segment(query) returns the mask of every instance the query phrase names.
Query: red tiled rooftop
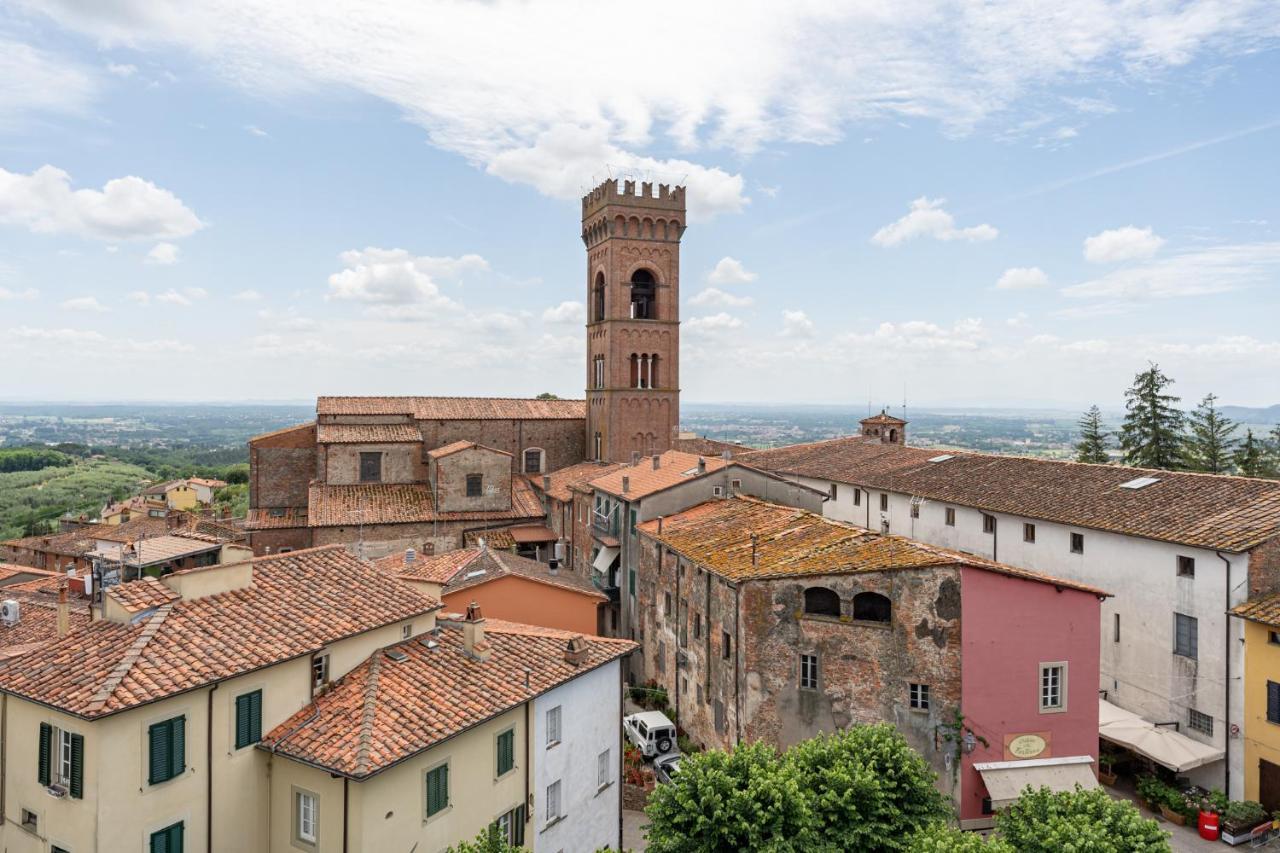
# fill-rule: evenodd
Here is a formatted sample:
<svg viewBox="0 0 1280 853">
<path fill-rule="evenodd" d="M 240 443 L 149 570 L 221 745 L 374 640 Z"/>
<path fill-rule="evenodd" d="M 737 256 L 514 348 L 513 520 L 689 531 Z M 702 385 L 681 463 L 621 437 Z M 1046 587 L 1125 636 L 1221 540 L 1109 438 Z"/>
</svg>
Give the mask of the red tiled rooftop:
<svg viewBox="0 0 1280 853">
<path fill-rule="evenodd" d="M 548 400 L 517 398 L 441 397 L 382 397 L 322 396 L 317 399 L 317 412 L 318 416 L 365 415 L 405 415 L 420 420 L 488 420 L 581 419 L 585 418 L 585 402 L 581 400 Z"/>
<path fill-rule="evenodd" d="M 593 480 L 620 468 L 625 467 L 625 463 L 611 463 L 588 461 L 559 469 L 545 476 L 549 481 L 546 494 L 556 501 L 569 502 L 572 498 L 571 487 L 576 486 L 584 486 Z M 536 489 L 542 490 L 543 479 L 535 475 L 530 475 L 530 480 Z"/>
<path fill-rule="evenodd" d="M 426 483 L 335 485 L 313 483 L 309 490 L 308 524 L 312 527 L 349 526 L 361 522 L 368 524 L 385 524 L 439 521 L 489 521 L 543 519 L 544 511 L 538 498 L 524 478 L 514 476 L 511 482 L 512 504 L 509 510 L 492 510 L 437 512 L 434 508 L 430 486 Z"/>
<path fill-rule="evenodd" d="M 414 424 L 318 424 L 317 429 L 316 443 L 325 444 L 356 443 L 417 443 L 422 441 L 422 435 Z"/>
<path fill-rule="evenodd" d="M 726 462 L 720 457 L 704 457 L 678 451 L 666 451 L 658 456 L 659 465 L 655 470 L 652 457 L 642 457 L 637 465 L 625 465 L 590 481 L 590 485 L 593 489 L 633 500 L 647 496 L 688 481 L 698 476 L 700 459 L 705 465 L 705 474 L 724 468 Z M 623 490 L 623 477 L 627 478 L 626 491 Z"/>
</svg>

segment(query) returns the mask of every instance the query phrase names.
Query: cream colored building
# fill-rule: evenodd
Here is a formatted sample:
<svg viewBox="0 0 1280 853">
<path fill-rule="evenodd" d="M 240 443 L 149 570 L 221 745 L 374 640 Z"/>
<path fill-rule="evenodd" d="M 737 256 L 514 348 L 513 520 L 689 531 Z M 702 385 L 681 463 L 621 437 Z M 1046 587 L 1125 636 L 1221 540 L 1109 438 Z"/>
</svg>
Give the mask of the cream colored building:
<svg viewBox="0 0 1280 853">
<path fill-rule="evenodd" d="M 487 661 L 466 656 L 460 626 L 435 631 L 438 602 L 368 567 L 337 546 L 184 571 L 109 588 L 89 626 L 79 628 L 0 668 L 0 847 L 13 853 L 63 851 L 246 851 L 438 849 L 473 835 L 495 818 L 493 806 L 526 802 L 519 770 L 495 779 L 491 757 L 498 733 L 510 730 L 513 743 L 524 743 L 524 693 L 487 696 L 486 683 L 510 681 L 506 659 L 528 661 L 530 644 L 564 646 L 563 636 L 480 642 Z M 395 743 L 414 737 L 423 748 L 391 766 L 360 775 L 360 762 L 369 760 L 365 702 L 350 716 L 337 713 L 339 701 L 373 672 L 384 687 L 396 684 L 387 655 L 398 646 L 422 650 L 426 667 L 450 671 L 439 683 L 453 683 L 469 668 L 480 683 L 447 698 L 476 712 L 475 724 L 441 738 L 438 729 L 393 730 Z M 449 808 L 427 820 L 422 786 L 429 763 L 444 761 L 451 769 Z M 300 739 L 325 720 L 326 760 L 349 763 L 353 771 L 337 777 L 296 755 Z M 311 818 L 299 824 L 298 805 L 309 802 Z M 594 637 L 588 644 L 594 656 L 605 654 Z M 473 639 L 484 628 L 473 623 L 466 630 Z M 402 684 L 409 697 L 421 692 L 411 684 Z"/>
</svg>

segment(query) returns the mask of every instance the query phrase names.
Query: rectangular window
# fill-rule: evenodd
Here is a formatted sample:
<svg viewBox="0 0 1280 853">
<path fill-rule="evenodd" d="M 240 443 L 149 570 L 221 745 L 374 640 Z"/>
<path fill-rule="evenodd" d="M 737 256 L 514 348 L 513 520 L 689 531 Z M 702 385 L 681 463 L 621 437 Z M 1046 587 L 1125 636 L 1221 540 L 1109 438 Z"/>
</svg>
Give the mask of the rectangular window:
<svg viewBox="0 0 1280 853">
<path fill-rule="evenodd" d="M 725 705 L 720 699 L 715 699 L 713 705 L 713 717 L 714 725 L 716 732 L 724 735 L 726 728 Z"/>
<path fill-rule="evenodd" d="M 722 658 L 726 660 L 730 659 L 732 654 L 732 643 L 731 638 L 728 632 L 722 632 Z"/>
<path fill-rule="evenodd" d="M 1269 722 L 1280 724 L 1280 683 L 1273 682 L 1268 680 L 1266 684 L 1267 690 L 1267 694 L 1266 717 Z"/>
<path fill-rule="evenodd" d="M 1120 643 L 1121 633 L 1121 618 L 1119 612 L 1114 615 L 1113 642 Z"/>
<path fill-rule="evenodd" d="M 1040 713 L 1062 711 L 1066 710 L 1066 675 L 1067 665 L 1063 662 L 1040 664 Z"/>
<path fill-rule="evenodd" d="M 546 738 L 548 747 L 561 743 L 561 706 L 557 706 L 548 710 L 546 714 Z"/>
<path fill-rule="evenodd" d="M 312 681 L 313 689 L 319 690 L 329 683 L 329 656 L 325 654 L 314 657 L 312 661 Z"/>
<path fill-rule="evenodd" d="M 742 486 L 742 479 L 730 479 L 730 485 L 731 489 L 737 491 L 741 490 Z"/>
<path fill-rule="evenodd" d="M 913 499 L 910 505 L 910 517 L 914 519 L 919 518 L 920 512 L 920 502 Z"/>
<path fill-rule="evenodd" d="M 359 452 L 359 479 L 361 483 L 374 483 L 381 482 L 381 474 L 382 452 Z"/>
<path fill-rule="evenodd" d="M 984 513 L 982 516 L 982 528 L 984 533 L 989 534 L 994 534 L 996 529 L 996 517 Z"/>
<path fill-rule="evenodd" d="M 182 853 L 184 842 L 184 825 L 181 821 L 151 834 L 149 846 L 150 853 Z"/>
<path fill-rule="evenodd" d="M 496 736 L 496 776 L 501 777 L 515 768 L 514 752 L 514 729 L 509 729 Z"/>
<path fill-rule="evenodd" d="M 657 654 L 655 658 L 655 670 L 661 674 L 665 674 L 665 663 L 666 659 L 665 654 L 665 641 L 658 641 Z"/>
<path fill-rule="evenodd" d="M 664 613 L 667 617 L 672 615 L 672 600 L 670 592 L 664 592 Z"/>
<path fill-rule="evenodd" d="M 497 834 L 499 839 L 515 847 L 522 847 L 524 843 L 525 807 L 521 805 L 503 814 L 491 824 Z"/>
<path fill-rule="evenodd" d="M 598 788 L 602 789 L 606 787 L 611 783 L 610 760 L 610 750 L 607 749 L 598 755 L 597 769 L 598 775 Z"/>
<path fill-rule="evenodd" d="M 889 496 L 885 493 L 880 493 L 880 511 L 888 511 L 889 507 Z"/>
<path fill-rule="evenodd" d="M 26 808 L 22 808 L 20 814 L 20 820 L 22 828 L 30 832 L 35 833 L 39 831 L 39 819 L 36 813 Z"/>
<path fill-rule="evenodd" d="M 548 786 L 546 792 L 546 823 L 549 824 L 557 820 L 562 817 L 560 796 L 561 790 L 561 782 L 558 780 Z"/>
<path fill-rule="evenodd" d="M 316 845 L 318 834 L 317 797 L 312 793 L 295 789 L 294 793 L 295 827 L 295 840 L 308 845 Z"/>
<path fill-rule="evenodd" d="M 1024 542 L 1029 543 L 1035 543 L 1036 539 L 1036 525 L 1033 523 L 1023 523 L 1023 534 Z"/>
<path fill-rule="evenodd" d="M 853 503 L 856 507 L 861 505 L 861 489 L 855 488 L 853 495 Z"/>
<path fill-rule="evenodd" d="M 1070 534 L 1070 549 L 1071 553 L 1079 554 L 1083 554 L 1084 550 L 1084 534 L 1074 532 Z"/>
<path fill-rule="evenodd" d="M 693 631 L 695 639 L 700 639 L 701 635 L 702 625 L 701 615 L 696 613 L 694 615 Z"/>
<path fill-rule="evenodd" d="M 1188 709 L 1188 727 L 1193 730 L 1197 731 L 1210 736 L 1213 734 L 1213 717 L 1209 714 L 1204 713 L 1194 709 Z"/>
<path fill-rule="evenodd" d="M 401 635 L 402 639 L 410 639 L 412 636 L 412 623 L 401 626 Z"/>
<path fill-rule="evenodd" d="M 235 697 L 235 746 L 237 750 L 256 743 L 261 740 L 261 722 L 262 690 L 257 690 Z"/>
<path fill-rule="evenodd" d="M 928 710 L 930 706 L 930 689 L 928 684 L 921 684 L 911 683 L 909 686 L 909 702 L 910 708 L 920 710 Z"/>
<path fill-rule="evenodd" d="M 1179 613 L 1175 613 L 1175 632 L 1174 653 L 1183 656 L 1193 659 L 1198 658 L 1198 622 L 1196 618 Z"/>
<path fill-rule="evenodd" d="M 54 727 L 46 723 L 41 723 L 39 731 L 38 781 L 43 786 L 60 785 L 72 798 L 80 799 L 83 792 L 83 736 Z"/>
<path fill-rule="evenodd" d="M 637 509 L 631 508 L 629 514 L 629 531 L 632 536 L 635 535 L 637 523 Z"/>
<path fill-rule="evenodd" d="M 1268 643 L 1275 645 L 1280 645 L 1280 631 L 1272 630 L 1268 632 Z"/>
<path fill-rule="evenodd" d="M 679 643 L 682 648 L 688 645 L 688 630 L 687 619 L 681 623 L 679 629 Z"/>
<path fill-rule="evenodd" d="M 481 497 L 483 493 L 483 478 L 482 474 L 476 473 L 466 474 L 466 497 Z"/>
<path fill-rule="evenodd" d="M 525 450 L 524 457 L 525 473 L 540 473 L 542 466 L 541 462 L 542 458 L 542 454 L 540 450 L 535 449 Z"/>
<path fill-rule="evenodd" d="M 829 485 L 829 500 L 835 501 L 838 495 L 838 491 L 837 484 L 833 483 Z"/>
<path fill-rule="evenodd" d="M 182 774 L 185 769 L 185 716 L 179 716 L 150 726 L 148 736 L 149 748 L 148 783 L 154 785 L 167 781 Z"/>
<path fill-rule="evenodd" d="M 800 674 L 799 685 L 801 689 L 817 690 L 819 677 L 818 670 L 818 655 L 800 654 Z"/>
<path fill-rule="evenodd" d="M 631 568 L 628 572 L 628 579 L 629 593 L 632 598 L 636 597 L 637 574 L 635 569 Z"/>
<path fill-rule="evenodd" d="M 427 772 L 426 777 L 426 814 L 428 818 L 446 809 L 449 804 L 449 771 L 448 764 L 443 764 Z"/>
<path fill-rule="evenodd" d="M 1193 557 L 1177 555 L 1177 576 L 1182 577 L 1189 577 L 1193 578 L 1195 575 L 1195 560 Z"/>
<path fill-rule="evenodd" d="M 951 507 L 946 507 L 944 513 L 944 522 L 946 526 L 955 526 L 956 520 L 955 509 Z"/>
</svg>

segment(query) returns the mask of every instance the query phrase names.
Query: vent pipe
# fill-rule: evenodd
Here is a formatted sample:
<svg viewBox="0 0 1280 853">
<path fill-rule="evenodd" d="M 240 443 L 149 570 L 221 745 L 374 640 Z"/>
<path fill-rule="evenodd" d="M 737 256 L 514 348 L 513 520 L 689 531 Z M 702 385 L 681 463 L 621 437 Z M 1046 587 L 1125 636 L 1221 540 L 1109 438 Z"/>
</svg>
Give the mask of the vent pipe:
<svg viewBox="0 0 1280 853">
<path fill-rule="evenodd" d="M 630 480 L 629 476 L 624 475 L 622 478 L 621 490 L 624 495 L 629 492 Z"/>
</svg>

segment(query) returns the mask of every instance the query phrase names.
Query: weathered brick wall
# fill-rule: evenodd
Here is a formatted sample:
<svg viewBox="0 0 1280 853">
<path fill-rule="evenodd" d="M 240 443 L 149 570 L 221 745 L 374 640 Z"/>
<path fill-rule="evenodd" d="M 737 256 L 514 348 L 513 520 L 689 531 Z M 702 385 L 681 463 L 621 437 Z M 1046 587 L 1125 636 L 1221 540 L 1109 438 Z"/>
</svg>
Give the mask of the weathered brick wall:
<svg viewBox="0 0 1280 853">
<path fill-rule="evenodd" d="M 451 522 L 377 525 L 366 525 L 363 529 L 363 554 L 366 559 L 371 559 L 402 551 L 411 547 L 422 553 L 430 551 L 438 553 L 463 547 L 463 531 L 485 525 L 474 522 L 449 521 Z M 361 530 L 356 526 L 314 528 L 313 539 L 316 546 L 332 544 L 344 544 L 352 553 L 359 554 Z"/>
<path fill-rule="evenodd" d="M 1280 591 L 1280 536 L 1268 540 L 1250 551 L 1248 565 L 1249 593 L 1250 597 L 1264 595 Z"/>
<path fill-rule="evenodd" d="M 321 479 L 328 484 L 354 484 L 360 482 L 360 454 L 366 452 L 381 452 L 381 483 L 420 483 L 426 480 L 426 467 L 422 461 L 422 446 L 417 444 L 396 443 L 392 444 L 348 444 L 326 445 L 320 449 L 321 467 Z"/>
<path fill-rule="evenodd" d="M 312 547 L 312 532 L 308 527 L 271 529 L 251 531 L 249 535 L 249 545 L 256 556 L 279 553 L 282 548 L 288 548 L 294 550 Z"/>
<path fill-rule="evenodd" d="M 431 467 L 435 480 L 434 487 L 438 512 L 502 511 L 511 509 L 511 469 L 509 456 L 483 448 L 475 447 L 454 452 L 435 461 Z M 482 477 L 482 495 L 474 497 L 467 496 L 467 476 L 479 473 Z"/>
<path fill-rule="evenodd" d="M 317 475 L 317 459 L 314 424 L 309 424 L 266 436 L 250 443 L 250 507 L 297 507 L 306 505 L 308 485 Z"/>
<path fill-rule="evenodd" d="M 470 441 L 512 454 L 509 463 L 514 471 L 522 470 L 524 450 L 535 447 L 544 449 L 546 470 L 551 471 L 584 461 L 586 457 L 583 420 L 579 419 L 557 420 L 475 420 L 419 421 L 418 425 L 424 437 L 424 452 L 460 440 Z"/>
</svg>

